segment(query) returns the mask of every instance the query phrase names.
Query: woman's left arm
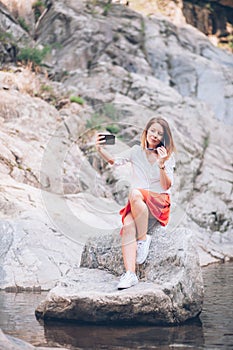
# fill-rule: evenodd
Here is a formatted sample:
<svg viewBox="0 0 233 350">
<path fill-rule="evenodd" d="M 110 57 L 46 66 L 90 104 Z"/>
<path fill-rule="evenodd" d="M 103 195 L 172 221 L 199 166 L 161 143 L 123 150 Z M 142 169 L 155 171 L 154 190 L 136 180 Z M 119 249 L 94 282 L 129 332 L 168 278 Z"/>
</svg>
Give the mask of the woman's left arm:
<svg viewBox="0 0 233 350">
<path fill-rule="evenodd" d="M 171 180 L 167 174 L 165 165 L 161 167 L 159 167 L 160 169 L 160 182 L 161 186 L 164 190 L 168 190 L 171 186 L 172 183 Z"/>
<path fill-rule="evenodd" d="M 166 160 L 167 154 L 165 147 L 161 147 L 159 148 L 158 149 L 158 157 L 157 161 L 160 171 L 160 182 L 161 186 L 164 190 L 168 190 L 171 186 L 173 182 L 173 171 L 174 165 L 169 163 L 173 163 L 169 157 L 169 160 Z"/>
</svg>

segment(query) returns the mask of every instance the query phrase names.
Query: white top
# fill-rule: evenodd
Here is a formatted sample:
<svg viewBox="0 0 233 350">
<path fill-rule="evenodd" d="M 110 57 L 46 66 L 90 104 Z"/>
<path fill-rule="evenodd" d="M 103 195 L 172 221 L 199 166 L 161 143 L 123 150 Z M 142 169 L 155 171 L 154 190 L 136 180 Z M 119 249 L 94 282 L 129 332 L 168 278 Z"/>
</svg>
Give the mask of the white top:
<svg viewBox="0 0 233 350">
<path fill-rule="evenodd" d="M 151 164 L 148 160 L 145 151 L 138 145 L 136 145 L 131 148 L 117 156 L 114 161 L 114 165 L 118 166 L 128 163 L 126 162 L 131 162 L 132 171 L 131 188 L 137 188 L 146 189 L 153 192 L 162 193 L 170 193 L 170 187 L 168 190 L 164 190 L 161 186 L 160 181 L 160 171 L 159 167 L 157 163 Z M 171 186 L 173 183 L 173 173 L 175 165 L 175 158 L 173 152 L 169 159 L 164 163 L 165 167 L 165 171 L 167 175 L 171 181 Z"/>
</svg>

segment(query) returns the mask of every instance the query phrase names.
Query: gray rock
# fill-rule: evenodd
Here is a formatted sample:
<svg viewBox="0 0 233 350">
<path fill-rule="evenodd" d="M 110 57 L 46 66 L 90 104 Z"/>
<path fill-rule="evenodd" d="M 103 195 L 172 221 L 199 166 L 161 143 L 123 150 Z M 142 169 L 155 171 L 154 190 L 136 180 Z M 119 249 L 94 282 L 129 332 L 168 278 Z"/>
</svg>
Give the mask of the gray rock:
<svg viewBox="0 0 233 350">
<path fill-rule="evenodd" d="M 46 319 L 55 318 L 98 323 L 109 322 L 129 322 L 153 324 L 178 324 L 196 316 L 201 312 L 203 299 L 203 282 L 197 253 L 190 234 L 186 229 L 181 228 L 169 231 L 153 225 L 148 233 L 152 234 L 152 241 L 148 258 L 144 264 L 138 267 L 137 273 L 140 280 L 139 284 L 129 289 L 121 291 L 117 291 L 118 277 L 123 271 L 123 265 L 119 234 L 104 236 L 88 241 L 82 254 L 81 267 L 73 277 L 69 276 L 68 280 L 61 281 L 59 285 L 50 291 L 45 301 L 36 310 L 37 317 Z"/>
<path fill-rule="evenodd" d="M 35 347 L 28 343 L 24 341 L 14 337 L 7 335 L 4 334 L 0 328 L 0 348 L 3 350 L 47 350 L 52 350 L 59 349 L 54 347 L 53 348 L 49 347 Z M 67 349 L 59 347 L 60 350 L 67 350 Z"/>
<path fill-rule="evenodd" d="M 1 38 L 0 43 L 0 64 L 8 63 L 16 60 L 16 54 L 21 47 L 28 46 L 34 46 L 34 42 L 28 33 L 21 27 L 17 21 L 5 6 L 4 6 L 1 1 L 0 6 L 0 34 Z M 13 7 L 16 5 L 15 1 Z"/>
<path fill-rule="evenodd" d="M 220 50 L 212 45 L 204 35 L 195 29 L 188 26 L 177 27 L 173 24 L 164 18 L 153 16 L 153 18 L 145 19 L 145 39 L 144 48 L 149 62 L 155 76 L 175 88 L 183 96 L 195 97 L 210 106 L 217 119 L 221 120 L 232 125 L 232 105 L 233 95 L 232 84 L 233 76 L 232 72 L 233 62 L 233 58 L 231 54 Z"/>
</svg>

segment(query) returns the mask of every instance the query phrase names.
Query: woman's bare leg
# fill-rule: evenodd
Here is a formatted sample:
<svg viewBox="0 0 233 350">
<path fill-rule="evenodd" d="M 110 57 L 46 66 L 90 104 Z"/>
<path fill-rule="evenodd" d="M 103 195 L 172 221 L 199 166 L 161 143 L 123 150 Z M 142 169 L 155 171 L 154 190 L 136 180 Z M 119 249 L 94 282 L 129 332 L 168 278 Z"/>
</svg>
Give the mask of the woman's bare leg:
<svg viewBox="0 0 233 350">
<path fill-rule="evenodd" d="M 136 233 L 137 235 L 135 223 L 131 213 L 130 213 L 125 217 L 124 222 L 122 237 L 122 249 L 123 259 L 126 272 L 127 271 L 135 272 L 136 256 L 137 245 L 136 240 Z"/>
<path fill-rule="evenodd" d="M 146 236 L 148 229 L 149 210 L 140 191 L 136 189 L 134 189 L 130 192 L 129 197 L 129 199 L 131 207 L 131 211 L 136 227 L 137 235 L 137 239 L 142 240 L 146 240 Z"/>
</svg>

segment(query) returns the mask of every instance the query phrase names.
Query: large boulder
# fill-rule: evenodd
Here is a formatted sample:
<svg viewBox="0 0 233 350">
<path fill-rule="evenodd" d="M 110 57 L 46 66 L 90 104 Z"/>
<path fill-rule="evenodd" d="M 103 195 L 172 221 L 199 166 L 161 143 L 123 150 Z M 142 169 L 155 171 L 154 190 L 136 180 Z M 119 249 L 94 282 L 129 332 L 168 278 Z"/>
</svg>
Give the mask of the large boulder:
<svg viewBox="0 0 233 350">
<path fill-rule="evenodd" d="M 152 225 L 150 232 L 152 239 L 149 255 L 145 263 L 137 268 L 137 273 L 140 280 L 139 284 L 129 289 L 121 291 L 117 291 L 118 277 L 123 271 L 120 237 L 116 234 L 96 238 L 88 241 L 84 249 L 81 261 L 81 268 L 76 271 L 74 275 L 63 281 L 50 291 L 45 301 L 40 304 L 36 311 L 37 317 L 46 319 L 53 318 L 99 323 L 108 322 L 128 322 L 154 324 L 178 324 L 195 317 L 201 312 L 203 299 L 203 284 L 198 256 L 192 240 L 192 235 L 185 228 L 178 228 L 174 230 L 165 229 Z"/>
</svg>

